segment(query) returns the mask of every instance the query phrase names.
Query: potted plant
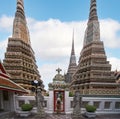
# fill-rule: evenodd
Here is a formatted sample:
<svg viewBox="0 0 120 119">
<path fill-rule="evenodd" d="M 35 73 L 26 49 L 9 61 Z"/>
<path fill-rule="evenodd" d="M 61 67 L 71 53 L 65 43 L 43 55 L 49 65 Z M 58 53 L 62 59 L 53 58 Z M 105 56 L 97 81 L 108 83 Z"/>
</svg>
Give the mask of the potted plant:
<svg viewBox="0 0 120 119">
<path fill-rule="evenodd" d="M 25 117 L 29 116 L 31 113 L 31 111 L 33 107 L 31 104 L 25 103 L 27 104 L 23 104 L 21 107 L 21 111 L 19 112 L 20 114 L 20 116 Z"/>
<path fill-rule="evenodd" d="M 69 97 L 73 97 L 74 96 L 72 92 L 69 92 Z"/>
<path fill-rule="evenodd" d="M 94 105 L 86 105 L 85 109 L 86 109 L 85 117 L 86 116 L 89 118 L 95 118 L 96 116 L 96 112 L 95 114 L 96 108 Z"/>
</svg>

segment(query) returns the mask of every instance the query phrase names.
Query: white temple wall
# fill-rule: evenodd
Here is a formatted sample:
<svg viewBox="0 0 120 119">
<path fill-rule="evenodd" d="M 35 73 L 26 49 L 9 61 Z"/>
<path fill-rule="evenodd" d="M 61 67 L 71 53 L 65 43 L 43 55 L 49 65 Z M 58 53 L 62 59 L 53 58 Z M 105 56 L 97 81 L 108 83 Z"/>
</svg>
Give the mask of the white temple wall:
<svg viewBox="0 0 120 119">
<path fill-rule="evenodd" d="M 53 113 L 54 111 L 54 96 L 53 91 L 49 91 L 49 97 L 47 99 L 45 96 L 45 99 L 48 103 L 46 112 L 49 113 Z"/>
<path fill-rule="evenodd" d="M 3 109 L 5 111 L 11 111 L 11 112 L 15 110 L 15 106 L 14 101 L 15 97 L 14 99 L 14 92 L 10 92 L 6 91 L 5 92 L 2 90 L 0 90 L 0 109 Z M 7 94 L 2 94 L 5 93 Z"/>
<path fill-rule="evenodd" d="M 87 103 L 89 104 L 93 104 L 97 106 L 97 110 L 96 113 L 99 114 L 119 114 L 120 112 L 120 98 L 109 98 L 93 97 L 83 97 L 82 100 L 82 104 L 87 104 Z M 20 103 L 21 105 L 24 101 L 24 103 L 29 103 L 33 102 L 31 103 L 35 102 L 35 97 L 33 96 L 15 96 L 15 101 L 16 112 L 21 109 L 20 107 Z M 45 106 L 44 108 L 46 113 L 54 113 L 54 109 L 53 96 L 53 91 L 50 91 L 49 95 L 48 97 L 44 97 L 45 101 Z M 73 97 L 69 97 L 69 93 L 67 91 L 65 94 L 65 113 L 69 114 L 72 113 L 73 109 L 72 107 L 73 105 Z M 85 111 L 84 105 L 82 105 L 82 108 L 81 109 L 83 114 Z M 36 112 L 36 107 L 34 107 L 32 111 L 35 112 Z"/>
<path fill-rule="evenodd" d="M 66 114 L 70 114 L 73 110 L 73 108 L 71 106 L 72 100 L 73 102 L 73 97 L 69 97 L 69 91 L 65 91 L 65 112 Z"/>
</svg>

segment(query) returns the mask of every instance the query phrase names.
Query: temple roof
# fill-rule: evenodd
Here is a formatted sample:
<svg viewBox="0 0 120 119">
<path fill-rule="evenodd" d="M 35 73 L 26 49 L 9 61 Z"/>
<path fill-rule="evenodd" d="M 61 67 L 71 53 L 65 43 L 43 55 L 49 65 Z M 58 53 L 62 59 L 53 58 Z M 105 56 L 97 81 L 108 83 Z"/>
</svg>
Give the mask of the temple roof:
<svg viewBox="0 0 120 119">
<path fill-rule="evenodd" d="M 6 90 L 20 93 L 28 93 L 26 90 L 12 81 L 10 80 L 10 76 L 6 73 L 5 69 L 1 62 L 0 63 L 0 90 Z"/>
<path fill-rule="evenodd" d="M 6 78 L 0 76 L 0 90 L 5 90 L 12 91 L 20 93 L 27 93 L 27 91 L 23 88 L 12 81 Z"/>
</svg>

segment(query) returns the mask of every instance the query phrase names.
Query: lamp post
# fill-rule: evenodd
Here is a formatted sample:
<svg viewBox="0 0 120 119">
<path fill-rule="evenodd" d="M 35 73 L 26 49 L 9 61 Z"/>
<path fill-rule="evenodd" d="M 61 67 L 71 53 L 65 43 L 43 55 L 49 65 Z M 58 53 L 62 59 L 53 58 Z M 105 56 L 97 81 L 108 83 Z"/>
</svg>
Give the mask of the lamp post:
<svg viewBox="0 0 120 119">
<path fill-rule="evenodd" d="M 32 89 L 33 92 L 35 92 L 36 102 L 37 109 L 37 113 L 39 116 L 40 117 L 44 117 L 45 113 L 44 112 L 43 104 L 44 102 L 44 98 L 41 93 L 41 88 L 42 82 L 41 82 L 37 80 L 33 80 L 35 81 L 31 81 L 31 85 L 33 86 Z"/>
<path fill-rule="evenodd" d="M 32 82 L 31 80 L 31 85 L 35 87 L 32 87 L 32 90 L 33 92 L 36 91 L 38 86 L 41 86 L 42 83 L 41 82 L 37 80 L 33 80 Z"/>
<path fill-rule="evenodd" d="M 33 80 L 33 81 L 31 81 L 32 88 L 31 88 L 32 92 L 35 92 L 35 97 L 36 97 L 36 104 L 37 104 L 37 88 L 38 88 L 38 85 L 40 87 L 41 86 L 41 82 L 37 80 Z M 36 105 L 37 106 L 37 105 Z"/>
</svg>

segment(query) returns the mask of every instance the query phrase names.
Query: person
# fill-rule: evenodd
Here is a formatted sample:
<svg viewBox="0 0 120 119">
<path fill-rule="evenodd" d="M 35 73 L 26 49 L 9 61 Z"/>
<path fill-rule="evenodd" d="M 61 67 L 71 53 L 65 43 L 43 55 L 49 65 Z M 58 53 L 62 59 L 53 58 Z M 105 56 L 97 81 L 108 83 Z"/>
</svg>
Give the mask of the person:
<svg viewBox="0 0 120 119">
<path fill-rule="evenodd" d="M 57 108 L 57 114 L 61 112 L 61 101 L 59 97 L 57 100 L 57 106 L 56 104 Z"/>
</svg>

